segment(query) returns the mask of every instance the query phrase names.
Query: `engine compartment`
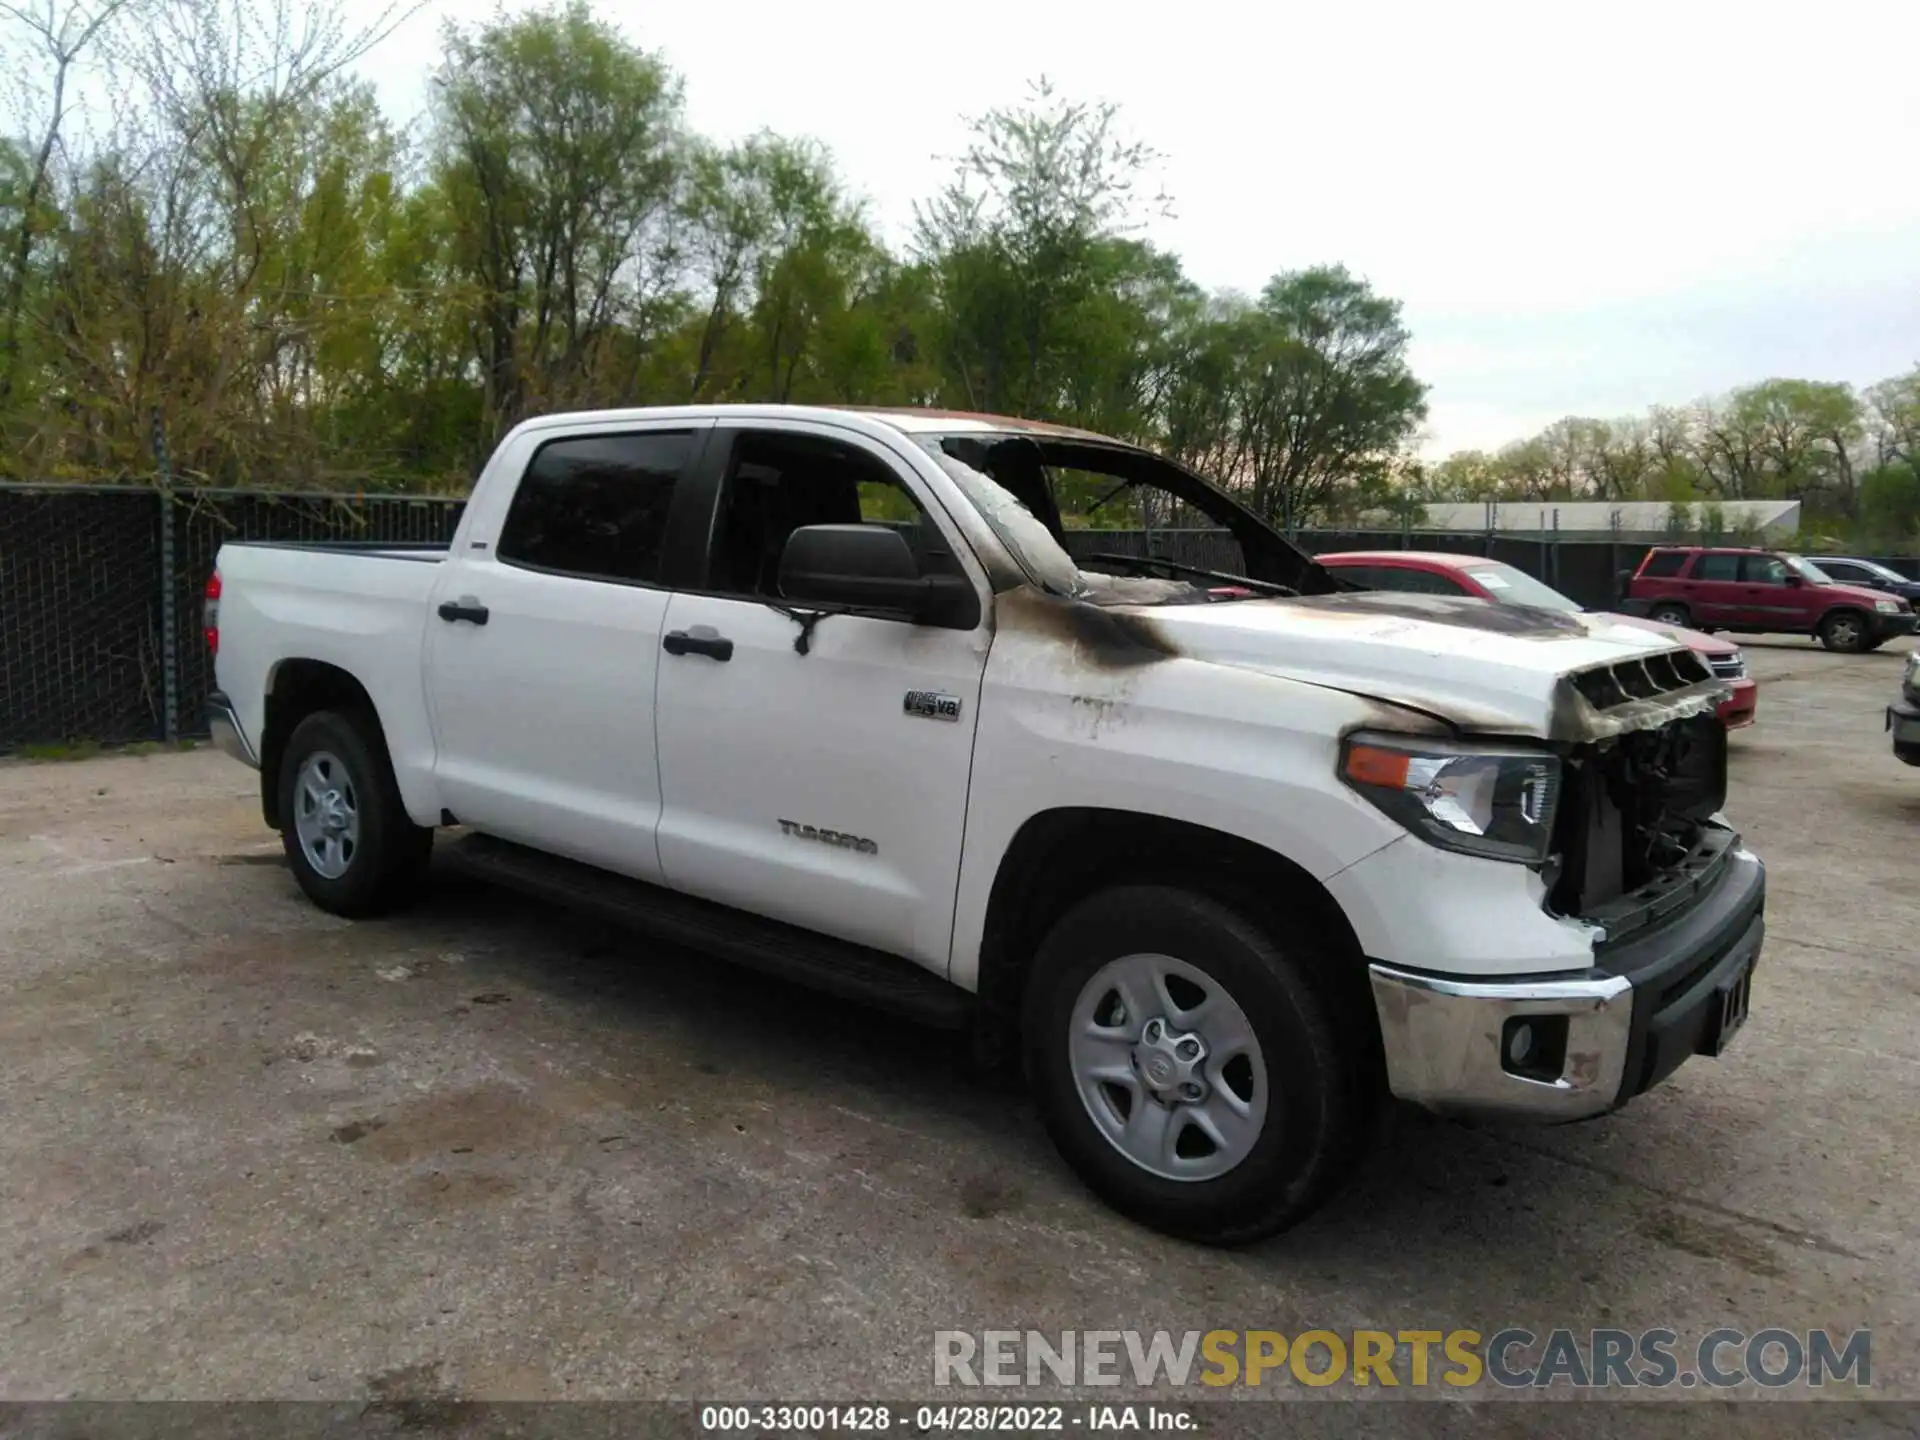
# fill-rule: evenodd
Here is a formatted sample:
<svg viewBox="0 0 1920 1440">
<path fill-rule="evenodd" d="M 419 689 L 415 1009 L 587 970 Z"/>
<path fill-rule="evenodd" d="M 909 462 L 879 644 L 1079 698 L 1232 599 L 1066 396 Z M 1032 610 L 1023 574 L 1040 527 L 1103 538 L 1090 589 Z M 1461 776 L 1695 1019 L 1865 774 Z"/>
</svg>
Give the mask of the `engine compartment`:
<svg viewBox="0 0 1920 1440">
<path fill-rule="evenodd" d="M 1654 730 L 1627 733 L 1576 747 L 1565 761 L 1549 876 L 1549 906 L 1556 914 L 1603 921 L 1616 929 L 1635 907 L 1619 903 L 1630 896 L 1651 899 L 1698 873 L 1704 850 L 1718 851 L 1709 822 L 1726 801 L 1727 741 L 1725 728 L 1712 713 L 1678 719 Z"/>
</svg>

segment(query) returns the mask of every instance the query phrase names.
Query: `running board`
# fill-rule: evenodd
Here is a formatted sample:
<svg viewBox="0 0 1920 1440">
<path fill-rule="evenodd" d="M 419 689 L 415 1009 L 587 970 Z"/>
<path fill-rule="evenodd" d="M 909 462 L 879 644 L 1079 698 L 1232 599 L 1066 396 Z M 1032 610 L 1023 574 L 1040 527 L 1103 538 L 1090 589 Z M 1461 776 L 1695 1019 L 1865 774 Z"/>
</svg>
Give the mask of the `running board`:
<svg viewBox="0 0 1920 1440">
<path fill-rule="evenodd" d="M 484 835 L 471 834 L 441 848 L 446 860 L 478 878 L 601 920 L 846 999 L 876 1006 L 933 1027 L 961 1029 L 971 1020 L 974 997 L 910 961 L 566 859 Z"/>
</svg>

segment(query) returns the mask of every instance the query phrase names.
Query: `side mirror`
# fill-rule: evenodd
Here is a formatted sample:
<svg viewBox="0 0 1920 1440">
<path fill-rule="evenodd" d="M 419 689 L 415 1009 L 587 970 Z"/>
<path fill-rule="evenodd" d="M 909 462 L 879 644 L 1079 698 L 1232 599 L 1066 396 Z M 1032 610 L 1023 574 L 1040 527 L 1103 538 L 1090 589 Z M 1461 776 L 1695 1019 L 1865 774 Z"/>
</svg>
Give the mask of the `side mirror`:
<svg viewBox="0 0 1920 1440">
<path fill-rule="evenodd" d="M 952 628 L 972 628 L 978 621 L 978 601 L 971 585 L 961 576 L 923 575 L 904 536 L 885 525 L 831 524 L 802 527 L 791 532 L 783 548 L 779 568 L 779 586 L 784 599 L 859 609 L 898 612 L 917 622 Z"/>
<path fill-rule="evenodd" d="M 1783 583 L 1789 587 L 1796 588 L 1800 587 L 1805 583 L 1803 577 L 1798 573 L 1789 571 L 1784 577 Z"/>
</svg>

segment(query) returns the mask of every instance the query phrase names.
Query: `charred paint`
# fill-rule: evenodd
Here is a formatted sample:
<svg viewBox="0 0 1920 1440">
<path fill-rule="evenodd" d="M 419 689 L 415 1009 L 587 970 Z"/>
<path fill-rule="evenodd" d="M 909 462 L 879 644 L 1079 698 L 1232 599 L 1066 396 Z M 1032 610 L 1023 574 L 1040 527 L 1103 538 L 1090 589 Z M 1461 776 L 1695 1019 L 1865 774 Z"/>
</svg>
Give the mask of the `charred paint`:
<svg viewBox="0 0 1920 1440">
<path fill-rule="evenodd" d="M 1555 689 L 1548 739 L 1575 743 L 1588 742 L 1626 733 L 1658 729 L 1676 720 L 1717 710 L 1732 693 L 1731 688 L 1718 679 L 1707 679 L 1686 687 L 1655 696 L 1633 700 L 1601 711 L 1581 694 L 1569 676 L 1560 680 Z"/>
<path fill-rule="evenodd" d="M 1028 586 L 998 597 L 995 607 L 996 632 L 1022 632 L 1069 645 L 1078 659 L 1094 669 L 1127 670 L 1171 658 L 1179 653 L 1156 622 L 1148 617 L 1079 600 L 1048 596 Z"/>
<path fill-rule="evenodd" d="M 1592 633 L 1581 615 L 1517 605 L 1498 604 L 1473 598 L 1376 591 L 1360 591 L 1279 602 L 1323 613 L 1352 615 L 1356 618 L 1387 616 L 1470 629 L 1509 637 L 1547 639 Z"/>
</svg>

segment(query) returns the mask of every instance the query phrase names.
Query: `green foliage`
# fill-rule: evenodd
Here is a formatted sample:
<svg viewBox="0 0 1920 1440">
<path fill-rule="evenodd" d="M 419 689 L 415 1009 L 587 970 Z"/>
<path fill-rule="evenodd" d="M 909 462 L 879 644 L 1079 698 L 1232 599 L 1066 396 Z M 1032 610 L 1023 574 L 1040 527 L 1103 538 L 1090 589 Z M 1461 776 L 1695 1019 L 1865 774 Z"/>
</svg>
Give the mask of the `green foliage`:
<svg viewBox="0 0 1920 1440">
<path fill-rule="evenodd" d="M 354 30 L 335 0 L 58 0 L 49 12 L 10 11 L 26 38 L 19 137 L 0 142 L 0 449 L 16 476 L 139 481 L 152 473 L 152 423 L 163 422 L 176 474 L 193 482 L 334 489 L 461 488 L 509 426 L 543 410 L 706 400 L 940 406 L 1047 418 L 1149 443 L 1228 486 L 1280 525 L 1371 518 L 1411 524 L 1426 501 L 1651 499 L 1682 508 L 1762 496 L 1803 498 L 1809 524 L 1910 539 L 1920 527 L 1920 368 L 1865 390 L 1787 377 L 1629 420 L 1570 417 L 1502 448 L 1415 464 L 1410 451 L 1427 411 L 1400 305 L 1338 265 L 1277 273 L 1255 296 L 1206 293 L 1140 231 L 1167 203 L 1150 179 L 1159 157 L 1125 134 L 1117 108 L 1068 100 L 1042 79 L 1021 102 L 974 117 L 950 181 L 918 207 L 907 253 L 893 254 L 822 146 L 768 133 L 720 146 L 688 131 L 680 75 L 580 0 L 563 0 L 444 28 L 426 124 L 400 131 L 347 71 L 391 27 L 394 11 Z M 1091 478 L 1059 476 L 1068 511 L 1092 524 L 1180 524 Z M 114 122 L 99 138 L 70 133 L 61 98 L 81 67 L 112 60 Z"/>
</svg>

